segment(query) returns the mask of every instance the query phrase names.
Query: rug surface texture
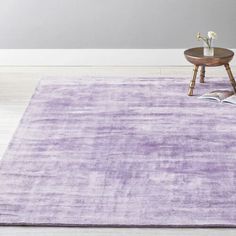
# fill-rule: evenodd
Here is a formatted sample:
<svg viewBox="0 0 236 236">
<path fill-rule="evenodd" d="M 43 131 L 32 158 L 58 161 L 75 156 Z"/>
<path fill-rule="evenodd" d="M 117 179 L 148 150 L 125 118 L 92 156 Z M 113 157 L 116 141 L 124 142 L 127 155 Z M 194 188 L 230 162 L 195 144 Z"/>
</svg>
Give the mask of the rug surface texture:
<svg viewBox="0 0 236 236">
<path fill-rule="evenodd" d="M 194 97 L 187 97 L 189 78 L 132 78 L 100 77 L 60 78 L 50 77 L 41 80 L 0 164 L 0 225 L 99 226 L 146 226 L 150 227 L 173 226 L 220 226 L 236 226 L 236 106 L 197 99 L 197 95 L 220 88 L 231 89 L 227 78 L 206 78 L 206 84 L 197 83 Z"/>
</svg>

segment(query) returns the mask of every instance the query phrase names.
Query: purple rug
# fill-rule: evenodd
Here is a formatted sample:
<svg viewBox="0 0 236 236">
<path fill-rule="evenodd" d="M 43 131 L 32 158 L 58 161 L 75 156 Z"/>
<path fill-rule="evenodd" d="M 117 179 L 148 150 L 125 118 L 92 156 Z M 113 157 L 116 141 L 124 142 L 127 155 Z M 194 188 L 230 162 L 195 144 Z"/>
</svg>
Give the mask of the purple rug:
<svg viewBox="0 0 236 236">
<path fill-rule="evenodd" d="M 236 106 L 200 100 L 196 96 L 190 97 L 186 96 L 190 78 L 85 78 L 46 78 L 41 81 L 0 164 L 0 225 L 92 226 L 163 227 L 167 226 L 180 227 L 204 227 L 208 226 L 225 227 L 236 227 Z M 197 84 L 195 91 L 196 95 L 219 88 L 231 88 L 227 78 L 207 78 L 205 84 Z"/>
</svg>

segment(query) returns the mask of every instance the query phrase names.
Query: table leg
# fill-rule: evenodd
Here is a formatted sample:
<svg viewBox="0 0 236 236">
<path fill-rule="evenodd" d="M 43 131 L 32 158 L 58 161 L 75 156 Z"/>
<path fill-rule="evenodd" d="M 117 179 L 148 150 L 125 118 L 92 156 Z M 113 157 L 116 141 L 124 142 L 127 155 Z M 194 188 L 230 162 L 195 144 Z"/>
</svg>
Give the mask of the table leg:
<svg viewBox="0 0 236 236">
<path fill-rule="evenodd" d="M 199 66 L 195 65 L 194 68 L 193 73 L 194 71 L 193 76 L 193 77 L 190 83 L 189 87 L 188 96 L 193 96 L 193 90 L 195 86 L 195 83 L 196 79 Z"/>
<path fill-rule="evenodd" d="M 229 64 L 225 64 L 225 67 L 229 77 L 230 81 L 235 93 L 236 93 L 236 83 L 234 77 L 230 68 Z"/>
<path fill-rule="evenodd" d="M 200 83 L 204 83 L 205 73 L 205 65 L 204 65 L 202 66 L 201 67 L 200 79 Z"/>
</svg>

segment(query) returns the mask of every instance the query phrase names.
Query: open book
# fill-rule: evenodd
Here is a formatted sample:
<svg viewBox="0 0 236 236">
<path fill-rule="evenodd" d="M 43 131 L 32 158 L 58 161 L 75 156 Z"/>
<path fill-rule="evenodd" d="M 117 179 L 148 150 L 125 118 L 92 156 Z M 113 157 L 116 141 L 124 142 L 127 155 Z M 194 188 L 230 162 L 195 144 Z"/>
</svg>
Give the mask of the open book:
<svg viewBox="0 0 236 236">
<path fill-rule="evenodd" d="M 201 99 L 208 99 L 215 100 L 222 103 L 228 103 L 235 104 L 236 106 L 236 95 L 233 91 L 223 90 L 217 90 L 210 92 L 203 95 L 198 98 Z"/>
</svg>

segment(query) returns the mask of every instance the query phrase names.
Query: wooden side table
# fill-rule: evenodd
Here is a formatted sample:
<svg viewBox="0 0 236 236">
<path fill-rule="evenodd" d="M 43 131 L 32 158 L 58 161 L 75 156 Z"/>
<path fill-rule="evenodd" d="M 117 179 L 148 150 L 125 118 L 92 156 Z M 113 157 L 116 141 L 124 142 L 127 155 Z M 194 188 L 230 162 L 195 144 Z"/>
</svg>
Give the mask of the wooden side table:
<svg viewBox="0 0 236 236">
<path fill-rule="evenodd" d="M 205 69 L 206 67 L 210 67 L 225 66 L 227 72 L 229 77 L 230 81 L 235 93 L 236 93 L 236 83 L 234 77 L 230 68 L 229 63 L 233 58 L 234 54 L 234 52 L 228 49 L 222 48 L 214 48 L 214 56 L 204 56 L 203 54 L 203 50 L 202 46 L 197 48 L 193 48 L 189 49 L 184 52 L 185 57 L 190 63 L 194 64 L 194 70 L 193 77 L 190 83 L 189 88 L 188 95 L 191 96 L 193 95 L 193 90 L 195 86 L 196 79 L 199 67 L 201 67 L 200 79 L 200 83 L 204 83 L 205 73 Z"/>
</svg>

